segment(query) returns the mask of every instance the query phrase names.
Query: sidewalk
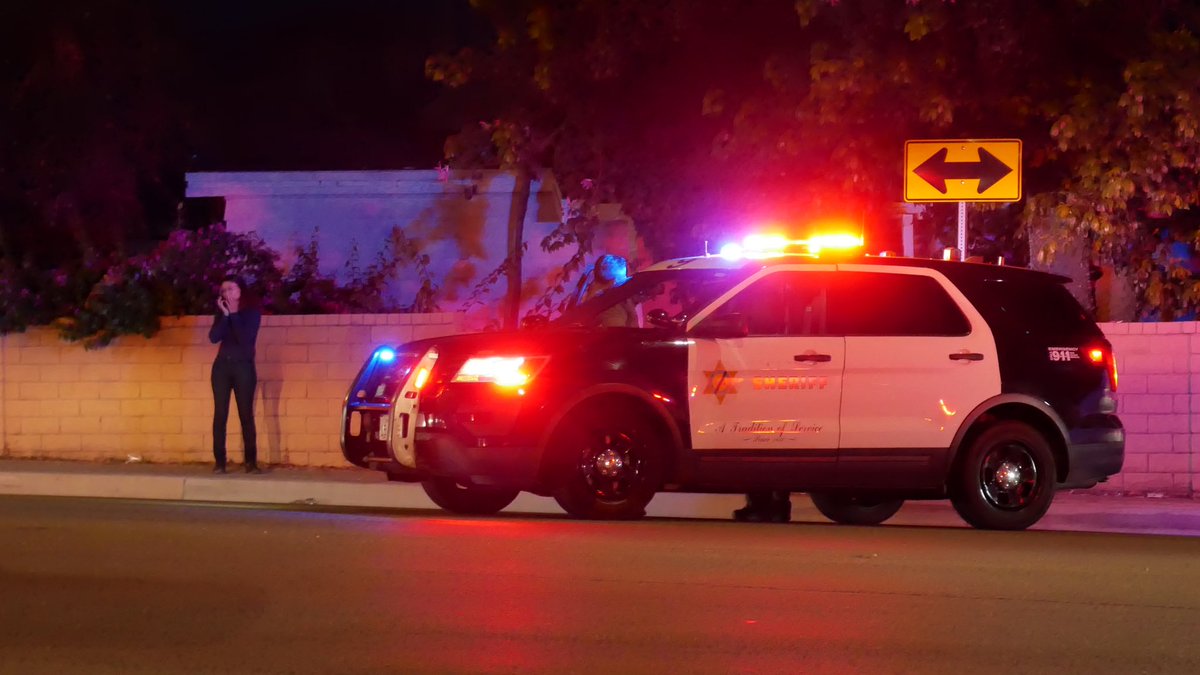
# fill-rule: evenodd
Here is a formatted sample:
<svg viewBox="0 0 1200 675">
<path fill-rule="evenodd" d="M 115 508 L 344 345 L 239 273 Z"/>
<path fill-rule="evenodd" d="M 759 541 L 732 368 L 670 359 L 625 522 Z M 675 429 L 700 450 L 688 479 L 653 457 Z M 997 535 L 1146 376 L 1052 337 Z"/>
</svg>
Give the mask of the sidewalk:
<svg viewBox="0 0 1200 675">
<path fill-rule="evenodd" d="M 234 465 L 228 475 L 213 475 L 208 465 L 122 464 L 0 459 L 0 495 L 23 495 L 354 507 L 364 508 L 437 510 L 418 484 L 388 483 L 382 473 L 353 468 L 326 469 L 273 467 L 260 476 L 239 473 Z M 1034 529 L 1200 536 L 1200 500 L 1127 497 L 1091 494 L 1079 491 L 1059 494 L 1047 515 Z M 664 494 L 657 495 L 647 510 L 650 517 L 729 520 L 730 512 L 744 503 L 740 495 Z M 888 524 L 918 526 L 965 527 L 947 501 L 908 503 Z M 524 493 L 505 512 L 564 515 L 554 500 Z M 827 522 L 802 495 L 794 500 L 793 521 Z"/>
</svg>

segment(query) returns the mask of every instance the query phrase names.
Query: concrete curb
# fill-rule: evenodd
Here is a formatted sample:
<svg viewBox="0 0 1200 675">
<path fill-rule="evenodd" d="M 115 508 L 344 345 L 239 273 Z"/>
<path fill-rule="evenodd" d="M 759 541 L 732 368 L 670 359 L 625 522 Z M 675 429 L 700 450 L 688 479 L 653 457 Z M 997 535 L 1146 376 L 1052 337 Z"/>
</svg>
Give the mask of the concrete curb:
<svg viewBox="0 0 1200 675">
<path fill-rule="evenodd" d="M 244 477 L 235 475 L 207 477 L 30 471 L 0 471 L 0 494 L 35 496 L 109 498 L 275 504 L 303 504 L 337 506 L 392 508 L 435 508 L 418 486 L 395 486 L 384 483 L 368 484 L 282 479 L 269 476 Z"/>
<path fill-rule="evenodd" d="M 418 484 L 327 480 L 290 480 L 273 472 L 260 476 L 242 476 L 233 472 L 225 476 L 139 475 L 108 471 L 91 473 L 0 469 L 0 493 L 6 495 L 193 501 L 227 503 L 289 504 L 392 509 L 437 509 Z M 662 494 L 650 506 L 647 514 L 656 517 L 689 518 L 728 518 L 731 511 L 743 504 L 742 496 L 737 495 Z M 552 499 L 524 493 L 505 512 L 562 515 L 562 510 Z"/>
<path fill-rule="evenodd" d="M 95 497 L 166 500 L 184 500 L 184 481 L 170 476 L 123 476 L 117 477 L 82 474 L 18 471 L 14 472 L 0 472 L 0 494 L 70 497 Z"/>
<path fill-rule="evenodd" d="M 418 484 L 387 483 L 380 474 L 350 469 L 307 469 L 276 467 L 261 475 L 244 475 L 235 470 L 223 476 L 209 475 L 207 465 L 126 465 L 0 460 L 0 495 L 161 500 L 224 503 L 317 506 L 438 511 Z M 1035 529 L 1200 536 L 1200 500 L 1105 496 L 1082 493 L 1062 493 Z M 742 495 L 664 493 L 657 496 L 647 509 L 647 516 L 664 518 L 729 520 L 731 511 L 743 505 Z M 917 526 L 966 527 L 946 501 L 908 503 L 889 524 Z M 560 507 L 552 499 L 524 493 L 504 512 L 564 516 Z M 793 498 L 793 521 L 828 523 L 804 496 Z"/>
</svg>

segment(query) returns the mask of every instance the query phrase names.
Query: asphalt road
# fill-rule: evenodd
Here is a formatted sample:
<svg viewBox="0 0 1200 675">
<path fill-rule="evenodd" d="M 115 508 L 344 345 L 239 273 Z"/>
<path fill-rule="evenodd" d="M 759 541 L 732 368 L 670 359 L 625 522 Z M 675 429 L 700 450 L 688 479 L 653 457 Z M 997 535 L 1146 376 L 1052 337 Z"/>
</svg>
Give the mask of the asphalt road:
<svg viewBox="0 0 1200 675">
<path fill-rule="evenodd" d="M 582 522 L 549 516 L 450 518 L 431 512 L 382 513 L 0 496 L 0 673 L 510 672 L 687 673 L 700 672 L 959 673 L 1200 673 L 1200 538 L 1040 531 L 1006 533 L 927 527 L 856 528 L 823 524 L 753 525 L 719 521 L 658 519 L 629 523 Z"/>
</svg>

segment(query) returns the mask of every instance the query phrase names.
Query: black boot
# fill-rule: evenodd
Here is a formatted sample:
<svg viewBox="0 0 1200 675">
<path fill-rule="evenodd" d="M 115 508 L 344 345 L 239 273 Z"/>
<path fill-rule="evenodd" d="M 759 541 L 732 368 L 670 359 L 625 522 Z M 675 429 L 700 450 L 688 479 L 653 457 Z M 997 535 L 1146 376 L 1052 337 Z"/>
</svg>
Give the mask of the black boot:
<svg viewBox="0 0 1200 675">
<path fill-rule="evenodd" d="M 747 507 L 733 511 L 733 518 L 740 522 L 771 522 L 782 523 L 790 521 L 791 506 L 788 492 L 778 492 L 763 491 L 747 493 Z"/>
</svg>

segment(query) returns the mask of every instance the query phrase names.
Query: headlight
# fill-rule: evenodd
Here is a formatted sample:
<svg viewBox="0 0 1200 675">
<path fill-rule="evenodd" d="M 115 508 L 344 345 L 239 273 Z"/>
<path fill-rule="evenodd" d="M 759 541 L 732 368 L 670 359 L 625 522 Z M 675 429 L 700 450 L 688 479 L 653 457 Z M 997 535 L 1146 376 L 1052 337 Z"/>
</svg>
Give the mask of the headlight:
<svg viewBox="0 0 1200 675">
<path fill-rule="evenodd" d="M 520 356 L 496 357 L 472 357 L 465 362 L 454 377 L 453 382 L 493 383 L 505 387 L 520 387 L 531 381 L 545 364 L 546 359 L 542 357 L 533 358 Z"/>
</svg>

